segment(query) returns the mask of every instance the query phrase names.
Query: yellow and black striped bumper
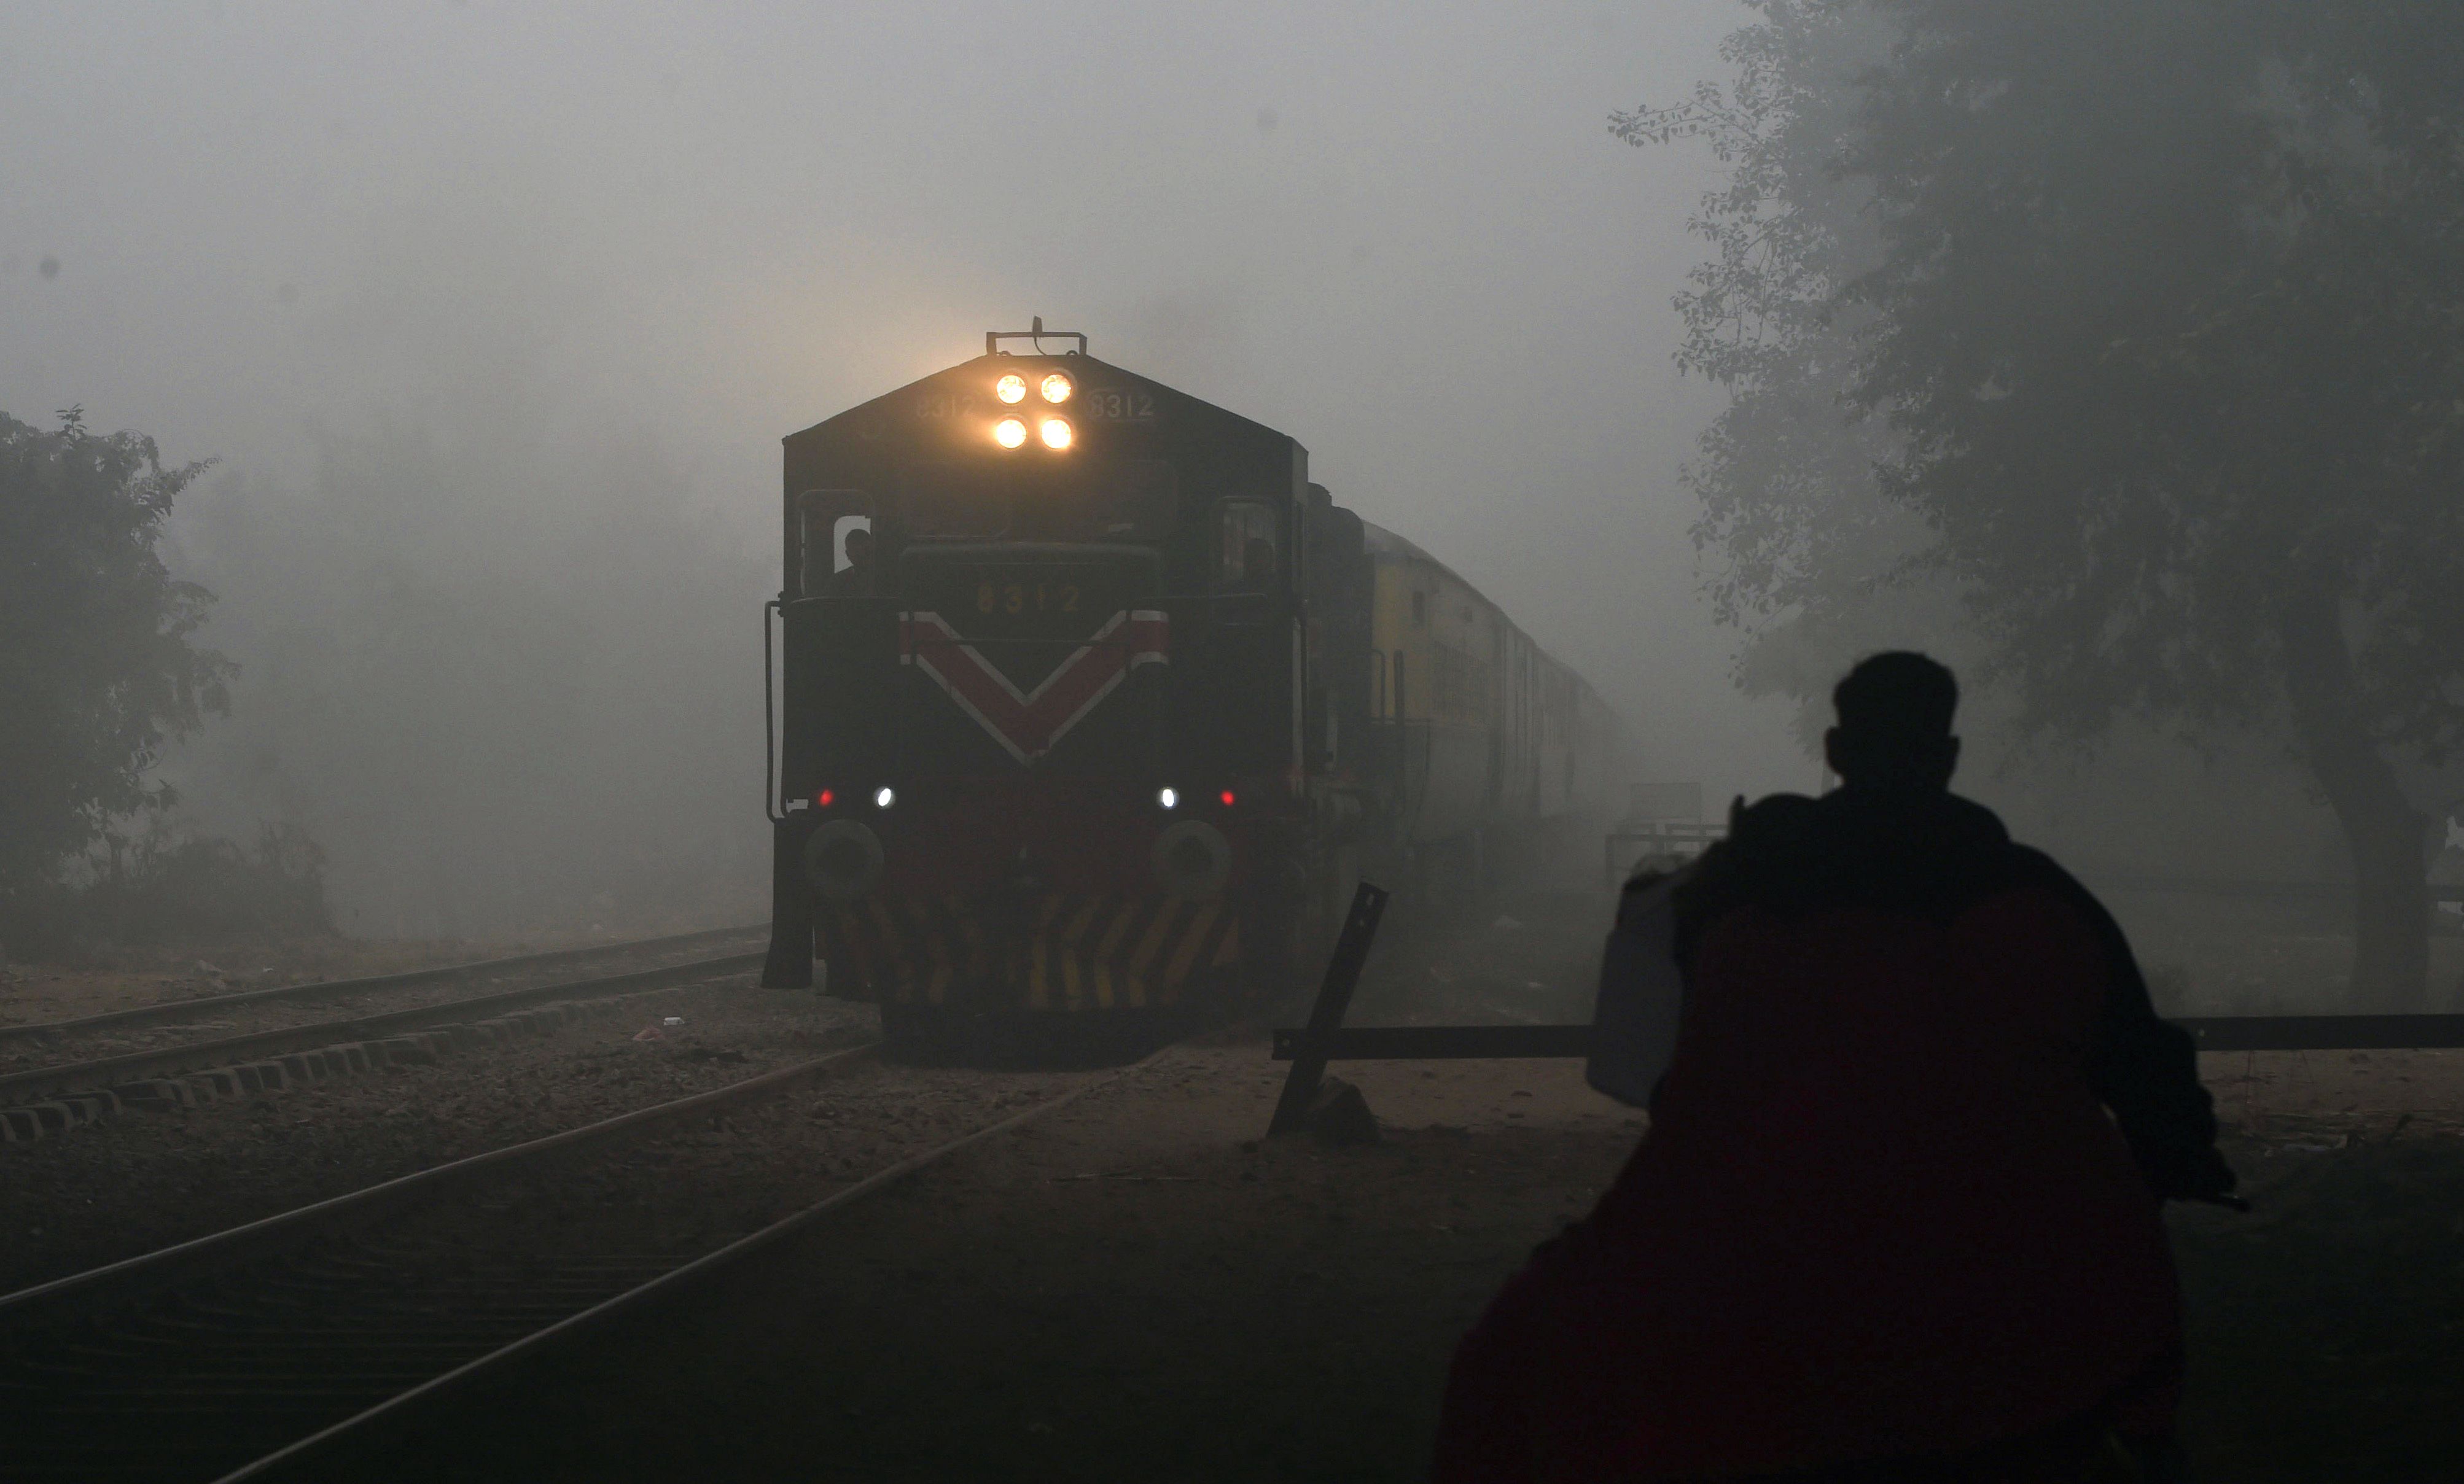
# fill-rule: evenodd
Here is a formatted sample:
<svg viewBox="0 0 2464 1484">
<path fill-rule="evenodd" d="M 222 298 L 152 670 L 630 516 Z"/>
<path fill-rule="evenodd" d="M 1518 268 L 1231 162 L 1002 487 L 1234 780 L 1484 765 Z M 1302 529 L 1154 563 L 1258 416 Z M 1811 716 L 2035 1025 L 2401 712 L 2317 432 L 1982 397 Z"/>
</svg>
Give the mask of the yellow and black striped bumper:
<svg viewBox="0 0 2464 1484">
<path fill-rule="evenodd" d="M 1174 1005 L 1200 971 L 1237 964 L 1240 952 L 1238 917 L 1221 899 L 1194 902 L 1160 896 L 1118 897 L 1049 893 L 995 910 L 959 899 L 875 896 L 820 916 L 819 944 L 834 995 L 903 1004 L 954 1005 L 971 1009 L 1067 1012 Z"/>
</svg>

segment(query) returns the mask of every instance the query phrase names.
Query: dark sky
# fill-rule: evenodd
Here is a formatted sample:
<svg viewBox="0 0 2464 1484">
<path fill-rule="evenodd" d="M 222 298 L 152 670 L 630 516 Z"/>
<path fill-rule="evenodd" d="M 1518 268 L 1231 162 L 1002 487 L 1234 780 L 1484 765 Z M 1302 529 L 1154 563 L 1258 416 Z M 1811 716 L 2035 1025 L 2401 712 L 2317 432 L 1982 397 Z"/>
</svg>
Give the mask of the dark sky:
<svg viewBox="0 0 2464 1484">
<path fill-rule="evenodd" d="M 778 437 L 979 349 L 981 331 L 1035 316 L 1091 335 L 1095 353 L 1296 434 L 1336 496 L 1453 563 L 1625 711 L 1657 775 L 1703 780 L 1711 796 L 1813 783 L 1779 705 L 1740 701 L 1725 679 L 1730 644 L 1695 598 L 1688 509 L 1674 477 L 1716 395 L 1671 371 L 1672 295 L 1698 251 L 1683 223 L 1714 168 L 1698 151 L 1628 149 L 1607 137 L 1606 115 L 1721 74 L 1715 45 L 1742 12 L 1698 0 L 1557 4 L 513 5 L 11 5 L 0 25 L 0 409 L 33 422 L 79 401 L 95 426 L 144 428 L 176 459 L 212 454 L 261 485 L 301 479 L 311 429 L 412 418 L 485 439 L 489 409 L 516 408 L 535 438 L 646 438 L 747 546 L 774 530 Z M 510 468 L 506 486 L 456 518 L 525 522 L 525 490 Z"/>
</svg>

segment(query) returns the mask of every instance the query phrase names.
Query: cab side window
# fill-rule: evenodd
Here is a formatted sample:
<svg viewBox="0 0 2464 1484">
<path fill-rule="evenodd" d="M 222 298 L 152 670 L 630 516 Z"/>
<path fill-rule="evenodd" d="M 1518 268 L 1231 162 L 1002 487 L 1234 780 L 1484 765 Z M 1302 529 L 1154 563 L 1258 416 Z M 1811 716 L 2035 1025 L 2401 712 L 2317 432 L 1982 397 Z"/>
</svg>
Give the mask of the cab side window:
<svg viewBox="0 0 2464 1484">
<path fill-rule="evenodd" d="M 844 596 L 859 583 L 869 583 L 872 575 L 869 570 L 849 578 L 850 554 L 847 537 L 862 532 L 858 544 L 869 547 L 872 523 L 870 502 L 860 491 L 808 491 L 799 499 L 800 530 L 799 594 L 803 597 Z"/>
<path fill-rule="evenodd" d="M 1221 506 L 1217 588 L 1231 591 L 1267 591 L 1277 586 L 1281 570 L 1278 513 L 1270 502 L 1260 500 L 1227 500 Z"/>
</svg>

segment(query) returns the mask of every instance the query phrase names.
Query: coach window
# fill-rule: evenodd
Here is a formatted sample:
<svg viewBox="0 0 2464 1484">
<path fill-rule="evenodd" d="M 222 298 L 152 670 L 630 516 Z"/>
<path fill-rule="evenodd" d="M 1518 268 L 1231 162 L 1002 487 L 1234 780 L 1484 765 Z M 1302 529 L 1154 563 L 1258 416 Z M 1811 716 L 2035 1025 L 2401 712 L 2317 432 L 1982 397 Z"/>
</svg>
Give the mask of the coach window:
<svg viewBox="0 0 2464 1484">
<path fill-rule="evenodd" d="M 1227 500 L 1221 507 L 1218 588 L 1240 591 L 1266 591 L 1277 585 L 1280 563 L 1277 512 L 1271 503 L 1261 500 Z"/>
</svg>

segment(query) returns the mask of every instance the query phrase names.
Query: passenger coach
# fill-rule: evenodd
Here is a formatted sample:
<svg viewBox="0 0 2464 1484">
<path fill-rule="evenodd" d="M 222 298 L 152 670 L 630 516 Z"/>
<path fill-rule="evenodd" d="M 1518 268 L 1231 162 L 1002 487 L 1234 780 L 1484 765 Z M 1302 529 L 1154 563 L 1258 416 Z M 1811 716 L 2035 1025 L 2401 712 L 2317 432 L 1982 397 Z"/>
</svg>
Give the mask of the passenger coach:
<svg viewBox="0 0 2464 1484">
<path fill-rule="evenodd" d="M 893 1036 L 958 1015 L 1189 1010 L 1284 988 L 1294 953 L 1334 925 L 1364 870 L 1390 884 L 1429 885 L 1477 872 L 1484 854 L 1607 804 L 1618 745 L 1615 722 L 1581 678 L 1547 657 L 1479 594 L 1424 553 L 1333 504 L 1291 437 L 1089 356 L 1084 335 L 1042 330 L 987 334 L 985 354 L 787 437 L 773 754 L 774 928 L 764 983 L 809 985 L 818 958 L 830 993 L 877 1000 Z"/>
</svg>

